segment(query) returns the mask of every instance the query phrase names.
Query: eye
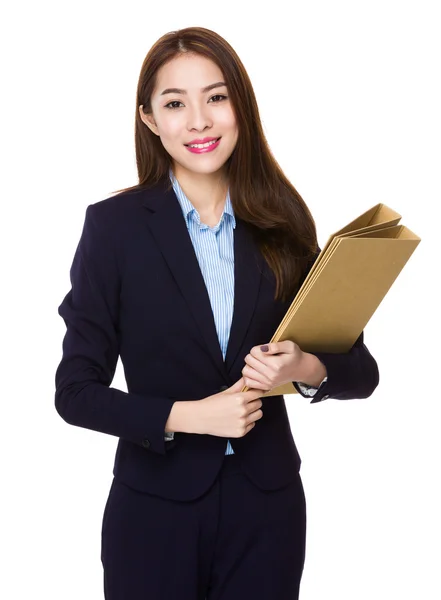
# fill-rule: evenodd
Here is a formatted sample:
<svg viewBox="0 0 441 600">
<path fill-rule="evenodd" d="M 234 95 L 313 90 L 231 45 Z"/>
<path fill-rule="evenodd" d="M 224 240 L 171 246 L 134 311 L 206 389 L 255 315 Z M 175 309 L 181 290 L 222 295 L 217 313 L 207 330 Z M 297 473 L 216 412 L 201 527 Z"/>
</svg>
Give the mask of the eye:
<svg viewBox="0 0 441 600">
<path fill-rule="evenodd" d="M 170 105 L 178 104 L 182 104 L 182 102 L 178 101 L 172 101 L 165 105 L 165 108 L 171 109 L 180 108 L 177 106 L 172 106 Z M 228 96 L 218 94 L 211 97 L 210 100 L 213 100 L 213 98 L 219 98 L 222 100 L 218 100 L 217 102 L 214 103 L 218 103 L 223 100 L 228 98 Z"/>
<path fill-rule="evenodd" d="M 169 105 L 177 103 L 179 104 L 183 104 L 179 101 L 173 101 L 169 102 L 169 103 L 165 105 L 165 108 L 173 109 L 178 107 L 172 106 Z"/>
<path fill-rule="evenodd" d="M 226 99 L 227 97 L 228 96 L 218 94 L 214 96 L 210 99 L 217 98 Z"/>
</svg>

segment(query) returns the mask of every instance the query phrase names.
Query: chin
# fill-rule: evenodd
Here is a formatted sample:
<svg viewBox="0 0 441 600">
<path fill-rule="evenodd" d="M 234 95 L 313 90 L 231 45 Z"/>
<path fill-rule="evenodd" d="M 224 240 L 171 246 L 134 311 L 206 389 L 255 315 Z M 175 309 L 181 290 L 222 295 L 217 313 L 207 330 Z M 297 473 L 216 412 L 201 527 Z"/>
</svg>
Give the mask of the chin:
<svg viewBox="0 0 441 600">
<path fill-rule="evenodd" d="M 224 165 L 225 164 L 222 164 L 218 166 L 210 166 L 206 165 L 205 168 L 202 168 L 198 169 L 191 165 L 185 168 L 190 172 L 191 172 L 195 174 L 204 175 L 212 175 L 219 172 L 223 169 Z"/>
<path fill-rule="evenodd" d="M 207 156 L 203 156 L 195 154 L 190 156 L 190 161 L 188 157 L 185 157 L 185 160 L 175 160 L 175 162 L 179 163 L 182 167 L 190 171 L 201 174 L 206 173 L 214 173 L 218 171 L 223 168 L 228 158 L 220 157 L 216 157 L 216 159 Z"/>
</svg>

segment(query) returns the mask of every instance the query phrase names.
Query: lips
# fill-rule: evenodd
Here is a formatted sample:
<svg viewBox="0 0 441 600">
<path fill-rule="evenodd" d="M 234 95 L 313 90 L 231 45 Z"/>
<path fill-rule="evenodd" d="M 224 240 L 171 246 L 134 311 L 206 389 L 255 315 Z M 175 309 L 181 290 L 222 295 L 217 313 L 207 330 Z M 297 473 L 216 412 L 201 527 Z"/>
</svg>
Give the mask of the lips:
<svg viewBox="0 0 441 600">
<path fill-rule="evenodd" d="M 185 146 L 189 146 L 195 144 L 203 144 L 212 141 L 217 141 L 221 139 L 221 136 L 216 138 L 206 139 L 205 141 L 197 142 L 192 142 L 188 144 L 184 144 Z"/>
</svg>

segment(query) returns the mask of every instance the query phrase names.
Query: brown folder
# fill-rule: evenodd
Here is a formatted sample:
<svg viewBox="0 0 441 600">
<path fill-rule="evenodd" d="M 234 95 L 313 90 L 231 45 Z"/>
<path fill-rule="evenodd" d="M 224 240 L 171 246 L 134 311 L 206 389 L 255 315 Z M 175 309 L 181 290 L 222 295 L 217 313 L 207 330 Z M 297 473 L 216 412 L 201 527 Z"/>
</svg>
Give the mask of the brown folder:
<svg viewBox="0 0 441 600">
<path fill-rule="evenodd" d="M 331 235 L 316 260 L 283 319 L 270 341 L 275 342 L 287 340 L 295 341 L 303 351 L 312 352 L 344 353 L 350 350 L 421 240 L 417 235 L 399 223 L 402 216 L 383 204 L 377 204 L 342 229 Z M 263 396 L 298 393 L 291 382 L 271 390 Z M 242 391 L 249 389 L 246 385 Z"/>
</svg>

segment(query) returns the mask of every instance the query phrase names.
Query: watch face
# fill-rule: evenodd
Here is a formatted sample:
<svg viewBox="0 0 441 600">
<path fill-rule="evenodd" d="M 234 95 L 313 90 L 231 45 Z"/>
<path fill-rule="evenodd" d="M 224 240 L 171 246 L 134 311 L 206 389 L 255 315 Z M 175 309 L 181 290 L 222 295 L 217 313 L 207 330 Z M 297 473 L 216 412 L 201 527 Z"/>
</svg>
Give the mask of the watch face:
<svg viewBox="0 0 441 600">
<path fill-rule="evenodd" d="M 327 382 L 327 375 L 322 381 L 318 387 L 313 386 L 306 384 L 302 382 L 296 382 L 299 387 L 302 394 L 309 397 L 313 397 L 319 389 L 321 389 L 323 385 Z M 322 398 L 325 399 L 329 397 L 330 396 L 326 396 Z"/>
</svg>

